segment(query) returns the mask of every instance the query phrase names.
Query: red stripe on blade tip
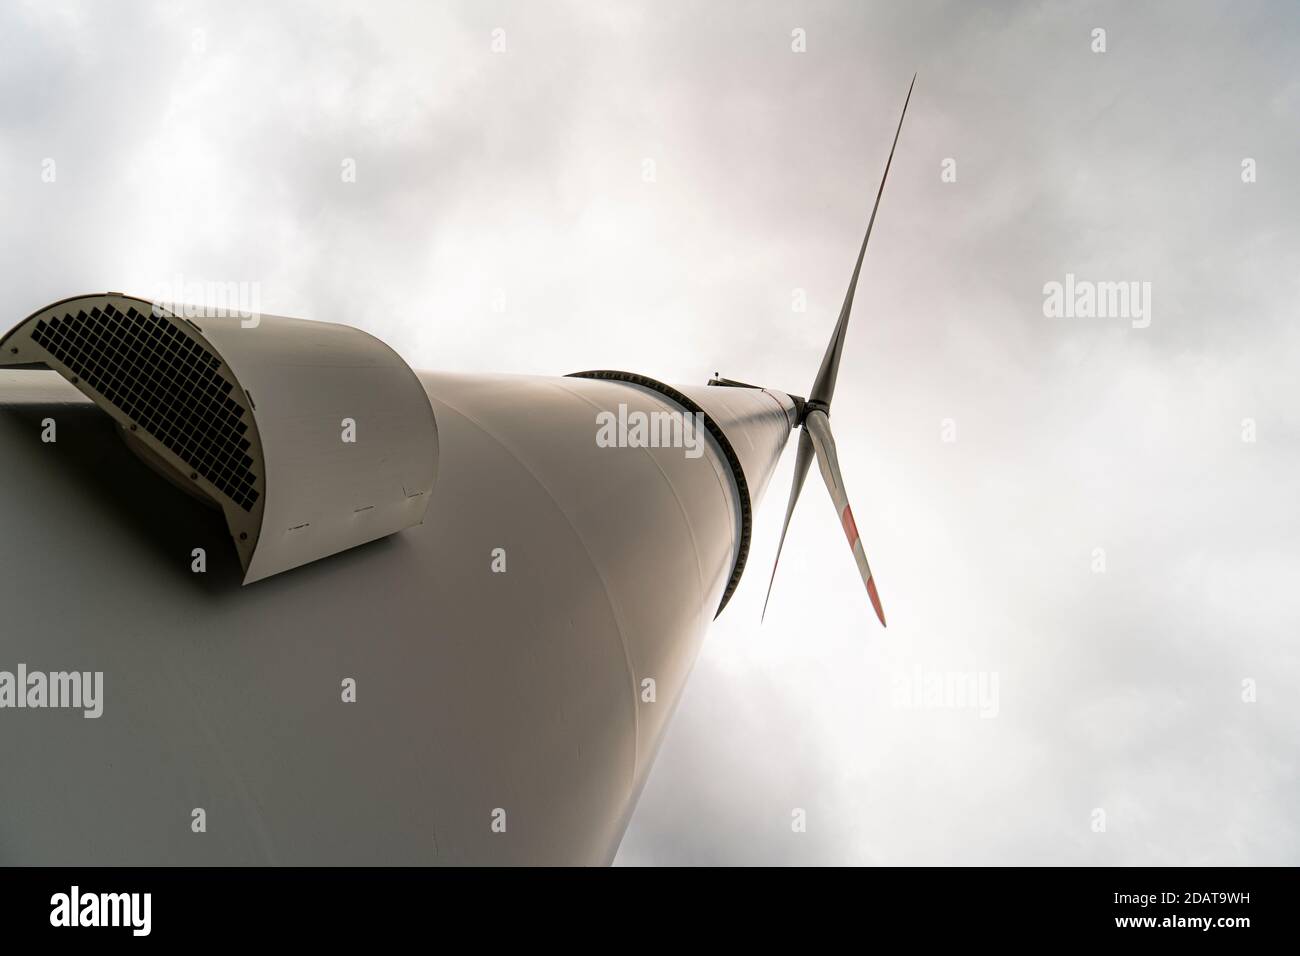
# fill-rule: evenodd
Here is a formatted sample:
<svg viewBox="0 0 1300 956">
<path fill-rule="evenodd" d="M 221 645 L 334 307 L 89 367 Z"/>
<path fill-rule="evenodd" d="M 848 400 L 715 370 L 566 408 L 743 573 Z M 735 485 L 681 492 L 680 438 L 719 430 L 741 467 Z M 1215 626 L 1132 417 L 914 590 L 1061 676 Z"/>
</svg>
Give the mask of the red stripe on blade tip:
<svg viewBox="0 0 1300 956">
<path fill-rule="evenodd" d="M 857 543 L 859 536 L 850 506 L 846 505 L 841 517 L 844 530 L 851 548 Z"/>
<path fill-rule="evenodd" d="M 873 607 L 882 626 L 887 626 L 884 614 L 874 581 L 874 575 L 867 580 L 867 590 Z"/>
</svg>

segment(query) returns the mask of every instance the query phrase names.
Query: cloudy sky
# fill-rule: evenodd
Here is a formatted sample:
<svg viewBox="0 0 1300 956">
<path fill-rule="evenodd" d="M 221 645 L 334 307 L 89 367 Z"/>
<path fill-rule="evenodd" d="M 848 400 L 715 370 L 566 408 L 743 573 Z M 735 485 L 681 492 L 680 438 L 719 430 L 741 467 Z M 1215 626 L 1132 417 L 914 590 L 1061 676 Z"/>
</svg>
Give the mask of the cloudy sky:
<svg viewBox="0 0 1300 956">
<path fill-rule="evenodd" d="M 155 296 L 181 282 L 249 282 L 265 311 L 355 324 L 381 335 L 416 367 L 560 374 L 589 367 L 630 368 L 670 382 L 703 382 L 711 372 L 806 393 L 838 310 L 909 79 L 920 74 L 863 274 L 833 413 L 842 464 L 891 627 L 877 627 L 815 470 L 795 518 L 766 624 L 758 621 L 794 453 L 790 450 L 757 521 L 749 575 L 709 638 L 619 855 L 619 863 L 1173 863 L 1299 863 L 1297 755 L 1300 723 L 1300 533 L 1297 304 L 1300 300 L 1300 15 L 1291 3 L 861 3 L 857 2 L 365 3 L 5 3 L 0 9 L 0 277 L 13 322 L 56 298 L 105 288 Z M 1144 316 L 1047 316 L 1044 285 L 1077 280 L 1150 284 Z M 942 693 L 963 678 L 984 683 L 984 701 Z"/>
</svg>

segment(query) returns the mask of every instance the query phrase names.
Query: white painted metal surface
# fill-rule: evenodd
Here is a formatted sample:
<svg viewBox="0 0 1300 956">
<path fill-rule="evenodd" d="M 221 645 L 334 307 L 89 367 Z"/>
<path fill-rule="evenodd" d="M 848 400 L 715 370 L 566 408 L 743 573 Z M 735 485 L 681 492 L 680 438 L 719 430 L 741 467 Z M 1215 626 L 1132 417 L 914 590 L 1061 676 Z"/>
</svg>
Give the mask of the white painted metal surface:
<svg viewBox="0 0 1300 956">
<path fill-rule="evenodd" d="M 679 448 L 600 447 L 596 440 L 599 412 L 678 410 L 661 395 L 618 382 L 560 378 L 419 374 L 440 431 L 439 475 L 424 524 L 246 588 L 222 520 L 154 474 L 124 447 L 110 419 L 51 371 L 0 370 L 0 461 L 5 462 L 0 545 L 0 667 L 103 672 L 103 714 L 90 720 L 76 711 L 0 710 L 0 863 L 607 863 L 612 860 L 733 566 L 738 529 L 735 479 L 711 439 L 694 459 Z M 789 428 L 784 397 L 755 390 L 700 388 L 699 396 L 746 464 L 746 485 L 764 489 Z M 274 395 L 260 378 L 251 387 L 259 412 Z M 41 443 L 41 421 L 58 420 L 58 443 Z M 192 573 L 192 549 L 208 551 L 207 573 Z M 195 807 L 206 810 L 207 833 L 190 830 Z M 355 680 L 356 702 L 342 701 L 343 681 Z"/>
</svg>

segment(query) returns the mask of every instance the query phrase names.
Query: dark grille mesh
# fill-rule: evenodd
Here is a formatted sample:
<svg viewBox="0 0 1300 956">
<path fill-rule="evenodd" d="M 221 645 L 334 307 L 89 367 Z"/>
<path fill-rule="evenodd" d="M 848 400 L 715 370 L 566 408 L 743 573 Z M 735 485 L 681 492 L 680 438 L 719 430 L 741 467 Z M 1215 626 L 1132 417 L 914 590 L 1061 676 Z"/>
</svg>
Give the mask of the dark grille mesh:
<svg viewBox="0 0 1300 956">
<path fill-rule="evenodd" d="M 246 409 L 230 395 L 234 385 L 218 373 L 219 359 L 168 321 L 130 307 L 125 316 L 111 305 L 37 322 L 32 339 L 158 441 L 247 512 L 259 497 L 253 472 Z"/>
</svg>

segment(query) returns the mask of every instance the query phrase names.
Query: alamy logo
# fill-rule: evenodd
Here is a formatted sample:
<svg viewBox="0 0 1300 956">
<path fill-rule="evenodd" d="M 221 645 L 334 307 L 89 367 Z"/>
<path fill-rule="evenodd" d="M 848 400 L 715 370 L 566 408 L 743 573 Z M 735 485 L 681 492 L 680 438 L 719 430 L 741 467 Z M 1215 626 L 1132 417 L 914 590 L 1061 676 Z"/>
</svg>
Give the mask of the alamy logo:
<svg viewBox="0 0 1300 956">
<path fill-rule="evenodd" d="M 690 414 L 674 411 L 629 411 L 627 405 L 620 403 L 617 414 L 612 411 L 602 411 L 596 415 L 597 430 L 596 441 L 598 447 L 637 448 L 684 448 L 687 459 L 699 458 L 703 453 L 704 415 L 701 411 Z"/>
<path fill-rule="evenodd" d="M 901 709 L 976 709 L 982 719 L 997 718 L 999 711 L 999 672 L 925 671 L 916 666 L 910 675 L 897 670 L 893 676 L 892 706 Z"/>
<path fill-rule="evenodd" d="M 83 717 L 91 719 L 101 717 L 103 710 L 103 672 L 54 672 L 28 671 L 25 663 L 18 663 L 16 672 L 0 671 L 0 708 L 54 708 L 83 709 Z"/>
<path fill-rule="evenodd" d="M 56 927 L 131 927 L 135 936 L 149 936 L 151 929 L 151 893 L 81 893 L 77 885 L 73 885 L 68 893 L 56 893 L 51 898 L 50 925 Z"/>
<path fill-rule="evenodd" d="M 1151 320 L 1151 281 L 1110 281 L 1096 282 L 1076 279 L 1074 273 L 1067 273 L 1064 282 L 1050 281 L 1043 286 L 1043 314 L 1049 318 L 1111 318 L 1130 319 L 1133 328 L 1143 329 L 1149 327 Z"/>
<path fill-rule="evenodd" d="M 177 317 L 186 319 L 232 317 L 239 318 L 243 328 L 256 328 L 261 321 L 260 283 L 254 282 L 186 281 L 185 276 L 177 274 L 171 284 L 163 283 L 154 302 L 155 315 L 161 309 Z"/>
</svg>

